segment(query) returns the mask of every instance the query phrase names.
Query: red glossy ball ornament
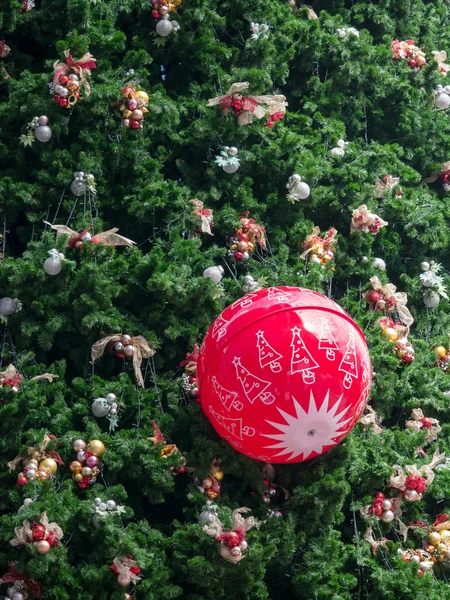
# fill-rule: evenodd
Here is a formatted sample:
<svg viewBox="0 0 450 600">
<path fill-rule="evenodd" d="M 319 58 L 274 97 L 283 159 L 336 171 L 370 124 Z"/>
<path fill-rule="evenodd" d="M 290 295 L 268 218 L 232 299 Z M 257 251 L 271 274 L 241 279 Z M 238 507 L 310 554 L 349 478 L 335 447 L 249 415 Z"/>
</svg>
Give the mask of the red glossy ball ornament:
<svg viewBox="0 0 450 600">
<path fill-rule="evenodd" d="M 140 128 L 140 122 L 136 120 L 131 120 L 131 127 L 132 129 L 136 129 Z"/>
<path fill-rule="evenodd" d="M 372 290 L 367 293 L 365 299 L 366 297 L 366 300 L 369 304 L 376 305 L 377 303 L 380 299 L 380 294 L 378 291 Z"/>
<path fill-rule="evenodd" d="M 432 425 L 432 423 L 431 418 L 427 417 L 425 417 L 421 419 L 421 423 L 424 428 L 426 428 L 431 429 Z"/>
<path fill-rule="evenodd" d="M 340 306 L 330 299 L 314 291 L 292 287 L 267 288 L 246 295 L 227 308 L 213 323 L 203 341 L 198 362 L 199 393 L 203 410 L 218 434 L 225 439 L 238 451 L 256 460 L 274 463 L 296 463 L 315 457 L 331 449 L 347 435 L 361 416 L 369 396 L 372 376 L 371 363 L 365 338 L 358 326 Z"/>
<path fill-rule="evenodd" d="M 59 77 L 59 81 L 60 85 L 65 86 L 69 81 L 69 77 L 67 75 L 63 74 Z"/>
<path fill-rule="evenodd" d="M 33 523 L 32 528 L 32 535 L 33 541 L 36 541 L 43 540 L 45 536 L 45 531 L 46 533 L 45 527 L 41 524 L 37 523 Z"/>
<path fill-rule="evenodd" d="M 243 254 L 242 252 L 238 251 L 234 253 L 234 256 L 236 260 L 242 260 L 244 255 Z"/>
<path fill-rule="evenodd" d="M 18 477 L 17 482 L 17 484 L 21 487 L 27 484 L 28 483 L 28 479 L 24 476 L 20 477 Z"/>
<path fill-rule="evenodd" d="M 229 548 L 231 548 L 239 545 L 240 541 L 239 535 L 234 531 L 230 531 L 225 534 L 224 539 L 224 544 Z"/>
<path fill-rule="evenodd" d="M 162 16 L 161 15 L 158 11 L 154 9 L 153 11 L 152 9 L 152 14 L 153 18 L 158 19 Z"/>
</svg>

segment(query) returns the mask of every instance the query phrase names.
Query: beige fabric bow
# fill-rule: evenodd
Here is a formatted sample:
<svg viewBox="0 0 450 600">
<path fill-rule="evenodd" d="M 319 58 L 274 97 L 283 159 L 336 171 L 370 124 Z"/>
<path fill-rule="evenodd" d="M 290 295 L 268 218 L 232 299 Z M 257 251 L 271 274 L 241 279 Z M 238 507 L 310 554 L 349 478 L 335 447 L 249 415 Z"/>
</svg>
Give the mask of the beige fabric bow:
<svg viewBox="0 0 450 600">
<path fill-rule="evenodd" d="M 125 556 L 119 556 L 114 559 L 113 563 L 117 570 L 117 575 L 123 575 L 129 578 L 132 583 L 136 584 L 141 578 L 141 576 L 129 570 L 133 567 L 139 567 L 136 561 Z"/>
<path fill-rule="evenodd" d="M 246 507 L 241 507 L 241 508 L 234 510 L 232 514 L 232 531 L 236 530 L 240 528 L 245 532 L 251 529 L 257 523 L 256 519 L 252 516 L 245 518 L 241 515 L 251 510 Z M 213 517 L 211 515 L 211 521 L 201 529 L 211 537 L 217 539 L 221 533 L 226 529 L 215 512 Z M 232 556 L 222 540 L 220 547 L 220 555 L 229 562 L 236 564 L 246 556 L 244 555 Z"/>
<path fill-rule="evenodd" d="M 445 459 L 445 453 L 440 454 L 438 448 L 437 448 L 430 463 L 422 466 L 418 469 L 416 465 L 406 465 L 404 468 L 398 465 L 393 465 L 392 470 L 392 474 L 390 478 L 390 485 L 395 488 L 404 491 L 405 489 L 405 483 L 408 476 L 422 477 L 426 480 L 427 488 L 433 482 L 435 474 L 434 474 L 433 469 Z"/>
<path fill-rule="evenodd" d="M 24 520 L 22 526 L 14 528 L 15 536 L 9 543 L 14 546 L 22 546 L 32 542 L 32 532 L 30 523 L 28 520 Z M 39 522 L 44 526 L 47 532 L 53 532 L 56 540 L 60 541 L 63 536 L 63 530 L 54 522 L 49 522 L 46 512 L 41 514 Z"/>
<path fill-rule="evenodd" d="M 385 300 L 389 300 L 391 299 L 395 301 L 395 308 L 403 324 L 409 327 L 413 324 L 414 320 L 409 310 L 406 305 L 407 303 L 407 294 L 403 292 L 396 292 L 396 286 L 390 283 L 383 286 L 382 282 L 378 277 L 374 276 L 369 280 L 374 290 L 381 292 Z"/>
<path fill-rule="evenodd" d="M 371 427 L 373 427 L 374 432 L 378 434 L 382 433 L 382 427 L 379 426 L 382 420 L 377 414 L 375 410 L 369 405 L 366 405 L 364 413 L 360 418 L 358 422 L 364 426 L 364 430 L 367 431 Z"/>
<path fill-rule="evenodd" d="M 421 409 L 417 408 L 412 410 L 411 419 L 405 422 L 405 427 L 411 429 L 417 432 L 421 431 L 425 429 L 428 431 L 426 438 L 427 443 L 430 443 L 436 440 L 438 436 L 442 429 L 439 424 L 438 420 L 433 418 L 429 418 L 432 424 L 432 428 L 424 428 L 422 423 L 422 419 L 424 419 L 424 415 Z"/>
</svg>

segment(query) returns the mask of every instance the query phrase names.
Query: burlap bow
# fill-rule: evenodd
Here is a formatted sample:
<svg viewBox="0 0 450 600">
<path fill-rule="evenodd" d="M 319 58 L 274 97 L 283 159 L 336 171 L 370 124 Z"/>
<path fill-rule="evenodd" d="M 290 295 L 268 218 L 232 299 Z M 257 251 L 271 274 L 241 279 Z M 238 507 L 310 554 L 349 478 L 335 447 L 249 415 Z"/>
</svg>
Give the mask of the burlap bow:
<svg viewBox="0 0 450 600">
<path fill-rule="evenodd" d="M 353 233 L 357 231 L 365 232 L 369 232 L 375 235 L 378 233 L 381 228 L 388 225 L 388 223 L 375 214 L 369 211 L 366 205 L 363 205 L 352 211 L 352 218 L 350 228 L 350 232 Z"/>
<path fill-rule="evenodd" d="M 133 364 L 134 370 L 138 386 L 144 387 L 144 381 L 140 367 L 143 359 L 151 358 L 156 353 L 143 336 L 137 336 L 131 338 L 130 344 L 134 345 Z M 103 355 L 105 350 L 108 345 L 112 346 L 116 343 L 121 341 L 123 334 L 117 333 L 108 336 L 94 343 L 91 349 L 91 360 L 94 362 Z"/>
<path fill-rule="evenodd" d="M 238 125 L 243 126 L 252 123 L 254 116 L 259 119 L 263 118 L 266 115 L 270 116 L 268 124 L 270 128 L 274 121 L 283 118 L 286 111 L 287 104 L 286 99 L 283 95 L 244 96 L 240 93 L 249 87 L 249 82 L 239 82 L 231 85 L 225 95 L 209 99 L 208 103 L 208 107 L 220 105 L 221 110 L 233 110 L 237 117 Z"/>
<path fill-rule="evenodd" d="M 5 371 L 0 372 L 0 388 L 7 385 L 11 387 L 18 386 L 22 383 L 23 379 L 22 375 L 21 375 L 14 366 L 15 365 L 9 364 Z M 46 373 L 34 377 L 29 380 L 31 382 L 39 381 L 44 379 L 50 382 L 54 379 L 58 379 L 57 375 Z"/>
<path fill-rule="evenodd" d="M 254 219 L 248 217 L 248 211 L 242 216 L 240 217 L 241 227 L 246 229 L 246 233 L 250 242 L 254 243 L 257 242 L 265 251 L 266 245 L 265 228 L 257 223 Z"/>
<path fill-rule="evenodd" d="M 321 229 L 317 226 L 313 228 L 312 233 L 308 235 L 302 245 L 302 249 L 307 249 L 301 254 L 300 258 L 305 259 L 309 253 L 315 251 L 320 247 L 325 251 L 331 250 L 337 241 L 334 237 L 338 234 L 337 229 L 331 228 L 321 237 L 319 234 Z"/>
<path fill-rule="evenodd" d="M 77 74 L 84 89 L 86 97 L 90 95 L 90 86 L 87 77 L 91 76 L 91 69 L 96 68 L 96 59 L 89 52 L 84 54 L 80 59 L 75 60 L 70 54 L 70 49 L 64 50 L 64 55 L 66 59 L 66 63 L 57 61 L 56 60 L 53 66 L 54 70 L 53 83 L 54 85 L 58 84 L 60 75 L 70 72 Z"/>
<path fill-rule="evenodd" d="M 433 55 L 434 59 L 437 64 L 438 70 L 445 76 L 450 69 L 450 65 L 445 63 L 447 59 L 447 53 L 444 51 L 432 51 L 431 54 Z"/>
<path fill-rule="evenodd" d="M 201 220 L 201 232 L 212 236 L 213 234 L 211 231 L 211 224 L 213 215 L 213 211 L 209 209 L 204 208 L 203 202 L 195 198 L 189 201 L 193 206 L 192 214 Z M 211 220 L 207 220 L 209 216 Z"/>
<path fill-rule="evenodd" d="M 401 507 L 403 503 L 401 496 L 396 498 L 389 498 L 388 500 L 393 504 L 391 509 L 398 524 L 398 531 L 405 541 L 406 540 L 408 531 L 408 527 L 403 523 L 401 519 L 402 513 Z M 371 504 L 365 506 L 360 510 L 360 514 L 362 518 L 366 520 L 370 518 L 374 518 L 379 519 L 370 511 L 373 505 Z"/>
<path fill-rule="evenodd" d="M 363 425 L 365 431 L 372 427 L 375 433 L 380 434 L 382 431 L 380 424 L 382 420 L 377 414 L 375 410 L 369 405 L 366 405 L 365 410 L 364 408 L 364 413 L 357 422 Z"/>
<path fill-rule="evenodd" d="M 16 547 L 23 546 L 33 541 L 32 531 L 30 523 L 28 520 L 24 520 L 22 526 L 14 528 L 15 538 L 10 540 L 10 544 Z M 47 532 L 52 534 L 53 539 L 59 542 L 63 536 L 63 530 L 54 522 L 49 523 L 46 511 L 40 515 L 40 524 L 44 526 Z"/>
<path fill-rule="evenodd" d="M 184 367 L 186 374 L 191 375 L 196 375 L 197 371 L 197 363 L 200 353 L 198 345 L 194 344 L 192 352 L 187 353 L 185 358 L 180 364 L 181 367 Z"/>
<path fill-rule="evenodd" d="M 386 190 L 391 190 L 400 183 L 400 177 L 392 177 L 391 175 L 387 175 L 384 177 L 375 184 L 375 190 L 378 198 L 383 198 L 384 192 Z"/>
<path fill-rule="evenodd" d="M 417 468 L 417 465 L 406 465 L 404 468 L 398 465 L 393 465 L 392 470 L 392 474 L 390 478 L 390 486 L 398 489 L 402 492 L 406 490 L 406 481 L 409 476 L 424 478 L 427 488 L 433 482 L 435 474 L 434 474 L 433 469 L 439 464 L 445 460 L 445 453 L 440 454 L 438 448 L 437 448 L 430 463 Z"/>
<path fill-rule="evenodd" d="M 245 518 L 241 515 L 251 510 L 246 507 L 241 507 L 241 508 L 234 510 L 232 514 L 232 531 L 240 531 L 244 533 L 252 528 L 257 522 L 253 516 Z M 223 523 L 220 520 L 216 512 L 211 517 L 209 523 L 202 528 L 207 535 L 216 539 L 220 539 L 225 530 Z M 224 559 L 231 563 L 236 564 L 245 557 L 244 555 L 234 556 L 230 554 L 229 550 L 223 541 L 220 541 L 220 554 Z"/>
<path fill-rule="evenodd" d="M 390 283 L 385 285 L 384 286 L 378 277 L 374 276 L 369 280 L 374 290 L 380 292 L 385 300 L 394 305 L 399 317 L 403 324 L 409 327 L 413 324 L 414 320 L 409 310 L 406 305 L 407 303 L 407 294 L 403 292 L 396 292 L 396 286 Z"/>
<path fill-rule="evenodd" d="M 14 564 L 10 564 L 10 572 L 6 573 L 0 580 L 0 584 L 13 583 L 20 582 L 20 586 L 22 589 L 25 588 L 25 591 L 30 593 L 36 598 L 41 598 L 41 591 L 40 584 L 33 580 L 28 578 L 23 574 L 15 570 Z"/>
<path fill-rule="evenodd" d="M 379 540 L 376 540 L 373 534 L 373 530 L 371 525 L 369 525 L 366 530 L 364 537 L 365 540 L 371 544 L 371 548 L 373 553 L 375 553 L 380 546 L 381 546 L 385 547 L 387 542 L 387 538 L 383 538 Z"/>
<path fill-rule="evenodd" d="M 423 180 L 424 183 L 431 183 L 435 182 L 438 178 L 445 179 L 450 175 L 450 161 L 445 161 L 447 162 L 442 163 L 442 167 L 440 171 L 437 172 L 432 176 Z"/>
<path fill-rule="evenodd" d="M 119 575 L 123 575 L 131 580 L 131 582 L 135 584 L 141 580 L 140 569 L 136 561 L 129 555 L 121 556 L 115 558 L 110 568 L 113 572 Z"/>
<path fill-rule="evenodd" d="M 55 449 L 59 440 L 54 435 L 50 434 L 45 434 L 42 442 L 39 447 L 27 447 L 27 455 L 18 455 L 11 461 L 6 464 L 11 471 L 14 471 L 18 462 L 34 458 L 39 462 L 49 457 L 54 459 L 59 465 L 65 465 L 59 454 L 54 450 L 47 450 L 47 446 L 52 442 L 55 442 Z"/>
<path fill-rule="evenodd" d="M 411 419 L 406 421 L 405 426 L 417 432 L 424 430 L 428 431 L 426 438 L 426 442 L 430 443 L 436 440 L 438 436 L 442 429 L 439 424 L 438 420 L 433 418 L 429 418 L 429 420 L 432 424 L 430 428 L 426 427 L 423 423 L 424 415 L 421 409 L 417 408 L 412 410 Z"/>
</svg>

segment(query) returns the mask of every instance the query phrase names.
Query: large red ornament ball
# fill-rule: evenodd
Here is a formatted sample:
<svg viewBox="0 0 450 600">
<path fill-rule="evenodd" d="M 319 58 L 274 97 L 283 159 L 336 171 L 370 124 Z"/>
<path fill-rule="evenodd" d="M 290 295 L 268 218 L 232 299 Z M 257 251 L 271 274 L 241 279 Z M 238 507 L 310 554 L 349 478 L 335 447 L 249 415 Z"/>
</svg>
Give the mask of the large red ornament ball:
<svg viewBox="0 0 450 600">
<path fill-rule="evenodd" d="M 198 375 L 202 408 L 216 431 L 238 451 L 256 460 L 274 463 L 296 463 L 318 456 L 332 448 L 346 436 L 360 418 L 369 397 L 372 376 L 371 363 L 365 338 L 360 329 L 344 310 L 332 300 L 312 290 L 293 287 L 279 287 L 265 289 L 246 295 L 227 308 L 214 322 L 203 340 L 198 361 Z"/>
</svg>

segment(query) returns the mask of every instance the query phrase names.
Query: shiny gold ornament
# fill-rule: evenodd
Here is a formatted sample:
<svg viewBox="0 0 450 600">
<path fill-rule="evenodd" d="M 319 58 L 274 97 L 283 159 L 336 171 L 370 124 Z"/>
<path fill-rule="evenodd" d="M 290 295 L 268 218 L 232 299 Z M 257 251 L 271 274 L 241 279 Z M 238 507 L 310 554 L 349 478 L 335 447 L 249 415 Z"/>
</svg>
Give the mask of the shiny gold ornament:
<svg viewBox="0 0 450 600">
<path fill-rule="evenodd" d="M 397 340 L 398 339 L 398 335 L 397 331 L 393 328 L 389 327 L 383 330 L 383 334 L 389 341 L 393 342 Z"/>
<path fill-rule="evenodd" d="M 447 351 L 445 347 L 443 346 L 439 346 L 435 348 L 435 352 L 437 353 L 438 357 L 442 358 L 443 357 L 446 355 Z"/>
<path fill-rule="evenodd" d="M 208 489 L 205 494 L 209 499 L 214 499 L 216 498 L 218 494 L 215 490 L 211 489 Z"/>
<path fill-rule="evenodd" d="M 214 477 L 217 481 L 222 481 L 224 474 L 221 470 L 218 470 L 213 473 L 210 473 L 210 476 Z"/>
<path fill-rule="evenodd" d="M 450 542 L 450 531 L 448 530 L 442 530 L 441 532 L 440 530 L 441 541 L 444 543 L 449 544 Z"/>
<path fill-rule="evenodd" d="M 78 461 L 72 461 L 69 467 L 72 472 L 75 473 L 81 473 L 82 469 L 82 464 Z"/>
<path fill-rule="evenodd" d="M 142 91 L 137 91 L 135 95 L 136 97 L 141 99 L 145 102 L 147 102 L 149 101 L 149 97 L 147 93 L 146 92 L 141 90 Z"/>
<path fill-rule="evenodd" d="M 48 457 L 43 460 L 39 463 L 39 469 L 45 469 L 49 470 L 51 474 L 55 474 L 57 472 L 58 466 L 57 462 L 52 458 Z"/>
<path fill-rule="evenodd" d="M 88 449 L 93 455 L 98 457 L 103 455 L 105 448 L 104 444 L 99 440 L 91 440 L 88 445 Z"/>
<path fill-rule="evenodd" d="M 74 473 L 72 476 L 73 481 L 76 483 L 78 483 L 82 481 L 83 477 L 81 473 Z"/>
<path fill-rule="evenodd" d="M 432 554 L 434 553 L 436 549 L 435 546 L 431 545 L 427 545 L 426 547 L 426 551 L 430 554 Z"/>
<path fill-rule="evenodd" d="M 428 537 L 428 542 L 434 546 L 438 546 L 440 544 L 441 540 L 441 535 L 437 532 L 431 532 Z"/>
<path fill-rule="evenodd" d="M 250 242 L 246 242 L 248 243 L 248 248 L 251 253 L 254 252 L 255 248 L 255 247 L 254 243 Z"/>
<path fill-rule="evenodd" d="M 125 110 L 123 116 L 123 118 L 132 118 L 133 112 L 134 111 L 129 110 Z"/>
<path fill-rule="evenodd" d="M 71 80 L 66 84 L 67 89 L 72 92 L 78 90 L 79 88 L 79 83 Z"/>
</svg>

